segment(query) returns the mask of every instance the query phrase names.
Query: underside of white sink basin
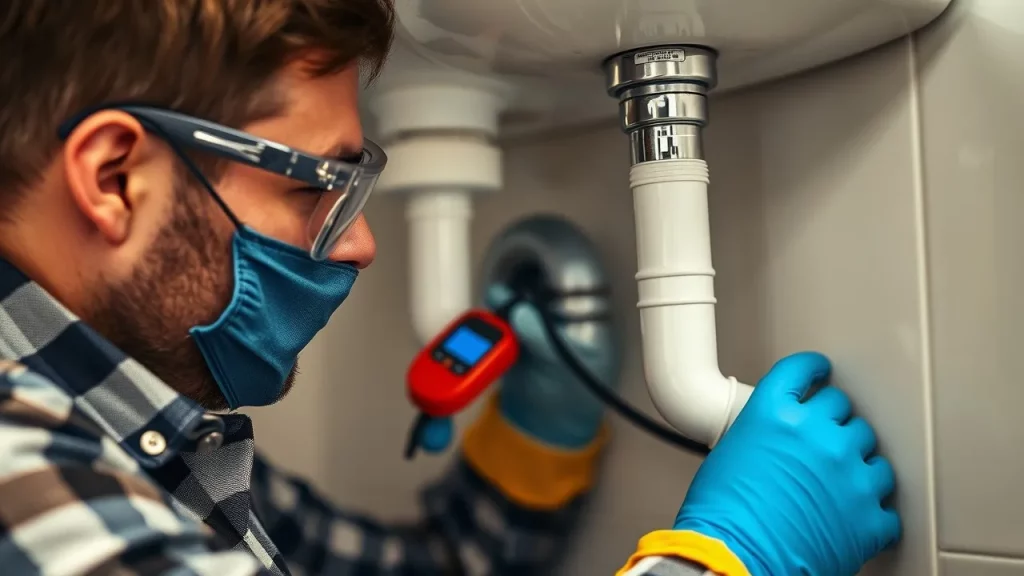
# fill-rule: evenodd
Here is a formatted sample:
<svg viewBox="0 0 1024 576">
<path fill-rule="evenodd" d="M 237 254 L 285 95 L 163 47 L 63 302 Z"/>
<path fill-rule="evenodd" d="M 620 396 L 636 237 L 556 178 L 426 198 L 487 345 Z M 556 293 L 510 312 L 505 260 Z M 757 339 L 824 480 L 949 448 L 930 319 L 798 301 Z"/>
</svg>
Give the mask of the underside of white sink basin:
<svg viewBox="0 0 1024 576">
<path fill-rule="evenodd" d="M 952 0 L 395 0 L 400 23 L 395 52 L 381 84 L 404 82 L 408 77 L 441 74 L 445 71 L 464 71 L 509 82 L 515 92 L 509 110 L 515 132 L 615 116 L 616 103 L 605 94 L 601 63 L 611 55 L 643 46 L 694 45 L 713 47 L 718 53 L 718 93 L 770 80 L 826 64 L 881 45 L 925 26 L 945 10 Z"/>
</svg>

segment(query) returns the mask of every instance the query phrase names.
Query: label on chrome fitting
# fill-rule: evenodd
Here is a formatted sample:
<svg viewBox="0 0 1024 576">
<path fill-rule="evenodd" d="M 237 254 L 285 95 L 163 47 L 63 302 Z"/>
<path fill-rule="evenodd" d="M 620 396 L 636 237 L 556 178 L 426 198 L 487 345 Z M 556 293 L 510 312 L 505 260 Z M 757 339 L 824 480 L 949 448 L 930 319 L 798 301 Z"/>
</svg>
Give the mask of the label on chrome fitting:
<svg viewBox="0 0 1024 576">
<path fill-rule="evenodd" d="M 633 57 L 635 65 L 639 65 L 644 64 L 660 62 L 681 62 L 685 60 L 685 50 L 677 48 L 670 49 L 661 49 L 638 52 Z"/>
</svg>

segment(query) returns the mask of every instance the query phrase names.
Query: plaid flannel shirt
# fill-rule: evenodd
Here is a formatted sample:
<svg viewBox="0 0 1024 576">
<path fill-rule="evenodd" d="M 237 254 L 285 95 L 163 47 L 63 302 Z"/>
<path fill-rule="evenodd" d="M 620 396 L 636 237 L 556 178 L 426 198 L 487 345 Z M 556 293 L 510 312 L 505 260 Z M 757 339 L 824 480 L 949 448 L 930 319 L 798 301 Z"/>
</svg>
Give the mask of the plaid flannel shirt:
<svg viewBox="0 0 1024 576">
<path fill-rule="evenodd" d="M 366 517 L 337 509 L 306 484 L 277 471 L 255 453 L 251 421 L 246 416 L 207 414 L 106 341 L 10 264 L 0 261 L 0 502 L 0 570 L 5 574 L 178 574 L 224 576 L 259 574 L 359 574 L 430 575 L 462 572 L 469 574 L 537 574 L 549 570 L 574 520 L 593 472 L 593 453 L 556 461 L 557 479 L 541 466 L 518 466 L 534 474 L 509 481 L 513 464 L 493 458 L 495 440 L 513 458 L 530 457 L 536 448 L 487 415 L 464 443 L 465 456 L 441 482 L 425 490 L 423 500 L 427 519 L 421 526 L 385 526 Z M 646 558 L 628 572 L 630 576 L 695 576 L 705 572 L 678 561 Z M 575 469 L 576 481 L 565 482 L 565 470 Z"/>
</svg>

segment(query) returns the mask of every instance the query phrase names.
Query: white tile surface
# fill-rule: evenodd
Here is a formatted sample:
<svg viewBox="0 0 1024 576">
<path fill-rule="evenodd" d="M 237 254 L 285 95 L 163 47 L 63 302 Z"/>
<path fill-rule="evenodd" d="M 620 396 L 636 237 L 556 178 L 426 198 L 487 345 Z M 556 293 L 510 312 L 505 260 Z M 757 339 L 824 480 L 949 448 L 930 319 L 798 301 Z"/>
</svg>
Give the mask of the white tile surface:
<svg viewBox="0 0 1024 576">
<path fill-rule="evenodd" d="M 962 554 L 941 553 L 940 558 L 940 576 L 1019 576 L 1024 575 L 1024 560 L 1017 559 L 995 558 Z"/>
<path fill-rule="evenodd" d="M 1024 453 L 1020 448 L 1024 435 L 1024 388 L 1019 361 L 1024 350 L 1024 226 L 1024 19 L 1024 2 L 989 0 L 963 0 L 941 24 L 920 37 L 919 60 L 922 89 L 922 126 L 927 203 L 934 343 L 938 509 L 941 548 L 1013 555 L 1024 555 Z"/>
<path fill-rule="evenodd" d="M 924 372 L 921 285 L 919 267 L 917 183 L 915 179 L 909 43 L 902 42 L 831 68 L 746 94 L 712 109 L 718 126 L 711 129 L 711 155 L 716 194 L 733 200 L 719 207 L 719 219 L 728 219 L 752 202 L 760 207 L 761 242 L 752 243 L 737 276 L 718 276 L 721 285 L 747 284 L 761 293 L 762 315 L 744 322 L 760 333 L 760 354 L 772 359 L 807 347 L 829 353 L 835 364 L 835 382 L 850 393 L 856 408 L 876 426 L 884 453 L 893 460 L 898 476 L 899 506 L 906 527 L 902 546 L 867 569 L 864 574 L 925 574 L 934 570 Z M 756 156 L 737 159 L 730 144 L 753 136 L 759 140 Z M 739 227 L 716 228 L 716 241 Z"/>
</svg>

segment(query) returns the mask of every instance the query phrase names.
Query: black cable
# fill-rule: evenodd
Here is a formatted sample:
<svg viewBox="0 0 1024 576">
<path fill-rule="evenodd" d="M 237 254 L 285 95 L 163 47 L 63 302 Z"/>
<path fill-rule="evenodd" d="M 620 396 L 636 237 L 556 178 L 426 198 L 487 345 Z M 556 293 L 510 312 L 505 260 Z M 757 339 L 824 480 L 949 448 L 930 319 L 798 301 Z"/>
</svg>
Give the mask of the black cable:
<svg viewBox="0 0 1024 576">
<path fill-rule="evenodd" d="M 604 403 L 609 406 L 633 424 L 654 436 L 683 450 L 703 456 L 710 453 L 710 447 L 692 440 L 660 424 L 630 405 L 617 394 L 602 384 L 574 354 L 556 330 L 555 322 L 545 305 L 536 305 L 535 308 L 539 311 L 545 331 L 562 360 L 567 364 L 590 391 Z M 520 296 L 494 312 L 506 320 L 513 306 L 527 298 Z"/>
<path fill-rule="evenodd" d="M 420 436 L 431 418 L 425 413 L 420 413 L 415 419 L 407 437 L 407 441 L 404 453 L 405 460 L 411 460 L 415 455 L 419 448 Z"/>
</svg>

